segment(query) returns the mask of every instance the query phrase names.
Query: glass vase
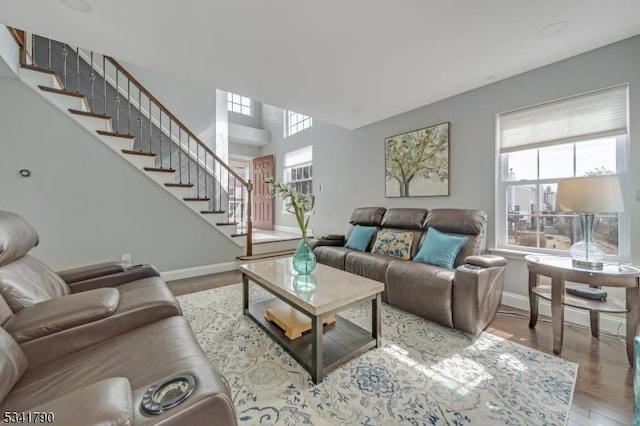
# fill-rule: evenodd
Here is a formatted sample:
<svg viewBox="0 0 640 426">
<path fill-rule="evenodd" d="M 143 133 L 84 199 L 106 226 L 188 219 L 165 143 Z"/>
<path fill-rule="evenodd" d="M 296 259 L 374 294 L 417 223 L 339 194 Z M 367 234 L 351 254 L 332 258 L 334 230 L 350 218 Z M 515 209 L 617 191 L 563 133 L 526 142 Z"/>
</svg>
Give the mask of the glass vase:
<svg viewBox="0 0 640 426">
<path fill-rule="evenodd" d="M 293 256 L 293 267 L 299 275 L 308 275 L 315 269 L 316 265 L 316 259 L 312 249 L 306 238 L 303 238 L 300 242 Z"/>
</svg>

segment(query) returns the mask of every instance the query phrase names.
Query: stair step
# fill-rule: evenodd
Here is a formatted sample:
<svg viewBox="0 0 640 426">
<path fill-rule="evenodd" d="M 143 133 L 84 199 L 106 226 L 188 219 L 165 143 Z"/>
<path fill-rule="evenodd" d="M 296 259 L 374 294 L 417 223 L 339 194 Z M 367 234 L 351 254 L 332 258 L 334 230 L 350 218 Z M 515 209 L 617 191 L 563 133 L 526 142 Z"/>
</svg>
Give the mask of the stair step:
<svg viewBox="0 0 640 426">
<path fill-rule="evenodd" d="M 130 150 L 124 149 L 123 148 L 122 153 L 126 154 L 143 156 L 154 157 L 157 155 L 156 153 L 140 151 Z"/>
<path fill-rule="evenodd" d="M 174 169 L 170 169 L 151 167 L 144 167 L 144 170 L 147 171 L 153 172 L 157 172 L 174 173 L 175 171 Z"/>
<path fill-rule="evenodd" d="M 246 236 L 249 234 L 245 233 L 236 233 L 229 235 L 232 237 L 239 237 Z"/>
<path fill-rule="evenodd" d="M 89 111 L 85 111 L 73 109 L 70 108 L 69 111 L 73 114 L 91 117 L 103 119 L 107 119 L 105 120 L 111 119 L 111 116 L 109 116 L 104 114 L 94 113 Z"/>
<path fill-rule="evenodd" d="M 193 184 L 187 183 L 166 183 L 164 185 L 167 187 L 190 188 L 193 187 Z"/>
<path fill-rule="evenodd" d="M 57 72 L 54 70 L 49 68 L 45 68 L 34 65 L 28 64 L 21 64 L 21 68 L 29 69 L 35 71 L 41 72 L 53 75 L 57 75 Z"/>
<path fill-rule="evenodd" d="M 199 212 L 202 214 L 223 214 L 226 212 L 222 210 L 204 210 Z"/>
<path fill-rule="evenodd" d="M 209 201 L 210 199 L 211 198 L 203 197 L 205 198 L 195 197 L 186 197 L 182 199 L 185 201 Z"/>
<path fill-rule="evenodd" d="M 238 222 L 225 222 L 221 223 L 216 223 L 216 226 L 237 226 L 238 224 Z"/>
<path fill-rule="evenodd" d="M 125 138 L 134 139 L 136 135 L 113 132 L 101 130 L 97 130 L 97 133 L 104 136 L 109 136 Z"/>
<path fill-rule="evenodd" d="M 78 92 L 70 91 L 63 89 L 58 89 L 41 85 L 37 86 L 42 90 L 48 92 L 70 96 L 85 99 L 85 95 L 82 95 L 84 94 Z"/>
</svg>

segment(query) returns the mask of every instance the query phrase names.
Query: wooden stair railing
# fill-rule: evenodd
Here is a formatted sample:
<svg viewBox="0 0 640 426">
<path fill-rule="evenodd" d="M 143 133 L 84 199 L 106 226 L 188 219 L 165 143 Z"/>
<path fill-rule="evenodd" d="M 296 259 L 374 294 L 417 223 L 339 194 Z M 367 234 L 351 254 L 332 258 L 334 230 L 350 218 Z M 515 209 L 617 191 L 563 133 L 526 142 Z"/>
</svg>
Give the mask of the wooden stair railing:
<svg viewBox="0 0 640 426">
<path fill-rule="evenodd" d="M 201 214 L 218 214 L 226 212 L 226 224 L 238 223 L 238 232 L 233 235 L 246 235 L 246 256 L 252 256 L 252 182 L 240 176 L 127 70 L 115 59 L 39 36 L 26 34 L 21 30 L 10 29 L 21 49 L 20 59 L 23 66 L 48 72 L 56 71 L 65 93 L 85 96 L 89 116 L 111 117 L 113 126 L 108 135 L 134 138 L 133 150 L 125 150 L 124 154 L 146 155 L 154 159 L 156 167 L 144 168 L 149 171 L 171 173 L 180 182 L 167 182 L 166 187 L 192 188 L 193 197 L 184 197 L 185 201 L 208 202 L 209 210 L 203 210 Z M 102 106 L 102 111 L 97 110 L 96 105 Z M 112 69 L 107 69 L 110 63 Z"/>
</svg>

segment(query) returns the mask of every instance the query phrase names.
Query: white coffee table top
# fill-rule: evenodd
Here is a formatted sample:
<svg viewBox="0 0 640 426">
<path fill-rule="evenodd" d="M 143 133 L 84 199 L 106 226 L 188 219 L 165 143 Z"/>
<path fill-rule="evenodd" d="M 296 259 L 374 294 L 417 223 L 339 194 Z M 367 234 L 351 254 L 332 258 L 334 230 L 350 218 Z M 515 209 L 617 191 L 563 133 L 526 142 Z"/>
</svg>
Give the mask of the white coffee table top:
<svg viewBox="0 0 640 426">
<path fill-rule="evenodd" d="M 376 281 L 318 263 L 313 273 L 307 276 L 301 276 L 293 269 L 291 256 L 286 258 L 269 259 L 240 265 L 238 269 L 253 280 L 258 282 L 266 288 L 277 294 L 282 298 L 292 301 L 314 315 L 321 315 L 384 291 L 384 284 Z M 316 289 L 312 289 L 314 283 Z"/>
</svg>

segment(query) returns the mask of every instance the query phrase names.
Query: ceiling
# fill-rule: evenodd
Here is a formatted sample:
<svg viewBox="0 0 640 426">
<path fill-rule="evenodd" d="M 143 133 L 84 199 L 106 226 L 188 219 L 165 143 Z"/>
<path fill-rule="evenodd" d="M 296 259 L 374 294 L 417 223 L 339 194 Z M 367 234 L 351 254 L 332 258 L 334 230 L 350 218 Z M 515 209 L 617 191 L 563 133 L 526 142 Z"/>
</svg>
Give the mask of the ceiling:
<svg viewBox="0 0 640 426">
<path fill-rule="evenodd" d="M 640 1 L 634 0 L 483 0 L 323 0 L 212 0 L 208 1 L 116 0 L 1 0 L 0 5 L 0 22 L 93 50 L 185 79 L 241 94 L 267 103 L 310 115 L 317 119 L 348 128 L 355 128 L 635 35 L 640 33 Z M 554 35 L 555 26 L 541 32 L 547 25 L 566 21 L 564 30 Z M 66 5 L 90 10 L 84 13 Z"/>
</svg>

